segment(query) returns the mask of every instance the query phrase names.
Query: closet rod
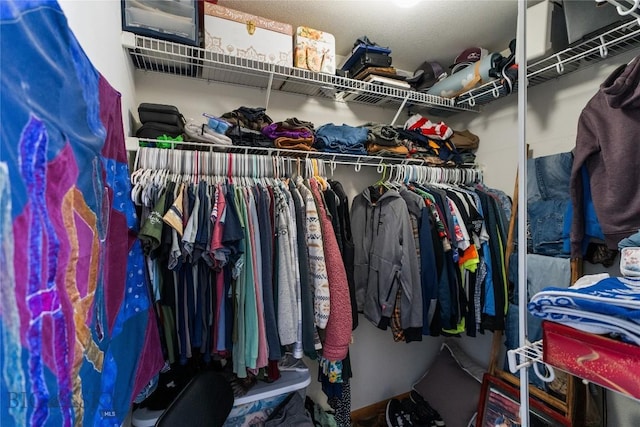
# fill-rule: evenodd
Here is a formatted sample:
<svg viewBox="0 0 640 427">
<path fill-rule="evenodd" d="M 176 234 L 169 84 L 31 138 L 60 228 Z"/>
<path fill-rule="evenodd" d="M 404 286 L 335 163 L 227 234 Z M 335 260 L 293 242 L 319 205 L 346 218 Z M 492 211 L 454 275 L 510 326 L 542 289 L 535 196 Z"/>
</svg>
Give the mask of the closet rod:
<svg viewBox="0 0 640 427">
<path fill-rule="evenodd" d="M 430 167 L 437 167 L 427 165 L 422 159 L 406 158 L 400 158 L 366 155 L 336 153 L 317 151 L 309 151 L 293 150 L 267 147 L 241 146 L 212 143 L 181 141 L 160 141 L 152 139 L 138 138 L 138 143 L 139 147 L 153 147 L 169 149 L 177 148 L 182 145 L 187 146 L 189 150 L 229 153 L 236 154 L 245 154 L 301 158 L 312 158 L 324 160 L 330 164 L 350 165 L 355 166 L 358 171 L 360 166 L 372 166 L 380 169 L 385 165 L 410 165 Z M 477 164 L 463 164 L 455 167 L 438 167 L 443 169 L 477 169 Z M 163 147 L 156 147 L 160 143 Z"/>
<path fill-rule="evenodd" d="M 175 150 L 152 147 L 140 147 L 136 155 L 134 166 L 134 171 L 145 170 L 161 170 L 176 174 L 197 175 L 213 175 L 235 177 L 262 178 L 291 176 L 296 169 L 301 176 L 304 169 L 304 176 L 326 176 L 326 163 L 323 159 L 299 158 L 230 153 L 192 150 Z M 304 160 L 304 164 L 300 161 Z"/>
<path fill-rule="evenodd" d="M 470 184 L 483 182 L 483 171 L 479 168 L 451 168 L 421 165 L 370 163 L 363 163 L 302 157 L 269 156 L 252 154 L 202 151 L 194 150 L 176 150 L 153 147 L 140 147 L 136 155 L 134 170 L 143 169 L 166 169 L 176 173 L 186 173 L 190 174 L 197 170 L 201 172 L 225 170 L 225 174 L 232 170 L 244 172 L 248 175 L 269 175 L 270 170 L 279 176 L 282 170 L 300 169 L 300 163 L 303 159 L 307 168 L 316 165 L 323 176 L 328 169 L 333 176 L 337 164 L 355 166 L 355 172 L 359 171 L 362 165 L 376 168 L 378 173 L 388 180 L 411 182 L 451 184 Z"/>
</svg>

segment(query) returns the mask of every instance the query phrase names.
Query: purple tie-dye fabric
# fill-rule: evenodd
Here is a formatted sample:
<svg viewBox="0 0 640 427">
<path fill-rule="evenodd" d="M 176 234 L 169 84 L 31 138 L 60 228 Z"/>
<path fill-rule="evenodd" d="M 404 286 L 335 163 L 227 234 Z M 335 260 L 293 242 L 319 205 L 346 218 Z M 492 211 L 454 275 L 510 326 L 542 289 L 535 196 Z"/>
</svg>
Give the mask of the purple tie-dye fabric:
<svg viewBox="0 0 640 427">
<path fill-rule="evenodd" d="M 2 241 L 0 311 L 0 373 L 0 392 L 6 405 L 0 405 L 0 424 L 22 426 L 121 426 L 133 399 L 163 365 L 156 323 L 150 301 L 141 246 L 135 235 L 135 211 L 129 198 L 130 186 L 121 116 L 120 94 L 94 69 L 70 31 L 56 1 L 15 1 L 0 3 L 0 49 L 10 55 L 13 61 L 4 61 L 0 81 L 1 137 L 0 162 L 3 182 L 10 182 L 10 194 L 0 186 L 2 200 L 10 196 L 10 203 L 2 204 L 0 235 Z"/>
</svg>

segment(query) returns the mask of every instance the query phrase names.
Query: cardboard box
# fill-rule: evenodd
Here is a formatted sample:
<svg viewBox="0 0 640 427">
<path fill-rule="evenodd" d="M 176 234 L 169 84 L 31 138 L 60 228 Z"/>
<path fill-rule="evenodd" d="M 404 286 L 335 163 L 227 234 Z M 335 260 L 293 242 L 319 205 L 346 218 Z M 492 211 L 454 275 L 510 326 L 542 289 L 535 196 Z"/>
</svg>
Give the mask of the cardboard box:
<svg viewBox="0 0 640 427">
<path fill-rule="evenodd" d="M 335 45 L 335 38 L 332 34 L 314 29 L 305 26 L 301 26 L 296 29 L 295 37 L 294 60 L 294 66 L 312 71 L 331 74 L 335 74 L 336 68 Z"/>
<path fill-rule="evenodd" d="M 279 22 L 231 9 L 205 1 L 204 7 L 205 49 L 218 53 L 269 63 L 291 67 L 293 63 L 293 29 L 291 25 Z"/>
</svg>

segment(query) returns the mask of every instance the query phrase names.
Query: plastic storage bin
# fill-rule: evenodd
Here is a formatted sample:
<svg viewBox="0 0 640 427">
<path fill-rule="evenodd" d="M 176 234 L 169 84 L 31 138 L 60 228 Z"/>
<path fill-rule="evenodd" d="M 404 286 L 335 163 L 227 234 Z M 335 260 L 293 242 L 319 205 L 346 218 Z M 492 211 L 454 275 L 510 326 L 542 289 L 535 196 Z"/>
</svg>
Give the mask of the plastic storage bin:
<svg viewBox="0 0 640 427">
<path fill-rule="evenodd" d="M 268 383 L 260 381 L 244 396 L 235 399 L 234 406 L 225 423 L 224 427 L 261 426 L 269 415 L 278 404 L 282 402 L 289 393 L 296 391 L 300 393 L 305 397 L 306 393 L 306 388 L 310 383 L 310 374 L 308 370 L 303 372 L 291 371 L 282 371 L 280 378 L 272 383 Z M 163 411 L 152 411 L 146 408 L 140 408 L 133 412 L 131 420 L 132 427 L 153 427 Z"/>
<path fill-rule="evenodd" d="M 201 11 L 197 0 L 189 1 L 148 0 L 121 0 L 122 26 L 123 31 L 127 31 L 143 35 L 194 46 L 200 46 L 201 16 Z"/>
<path fill-rule="evenodd" d="M 296 391 L 302 394 L 303 399 L 306 394 L 306 388 L 310 383 L 310 374 L 308 370 L 303 372 L 288 371 L 281 372 L 281 378 L 272 383 L 260 382 L 250 390 L 248 394 L 236 399 L 233 408 L 223 427 L 234 427 L 262 425 L 271 412 L 284 400 L 289 393 Z"/>
</svg>

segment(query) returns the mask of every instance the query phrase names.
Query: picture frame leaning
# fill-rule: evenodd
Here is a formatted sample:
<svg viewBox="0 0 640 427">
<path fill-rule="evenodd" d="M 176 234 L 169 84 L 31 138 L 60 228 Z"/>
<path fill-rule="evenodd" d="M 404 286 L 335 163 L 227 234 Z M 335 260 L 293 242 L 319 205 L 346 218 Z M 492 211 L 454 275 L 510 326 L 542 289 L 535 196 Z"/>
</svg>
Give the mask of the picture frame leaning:
<svg viewBox="0 0 640 427">
<path fill-rule="evenodd" d="M 510 384 L 486 372 L 483 379 L 476 421 L 476 427 L 519 427 L 522 423 L 520 419 L 520 391 Z M 571 427 L 571 420 L 534 398 L 530 396 L 529 405 L 529 418 L 531 427 Z"/>
</svg>

